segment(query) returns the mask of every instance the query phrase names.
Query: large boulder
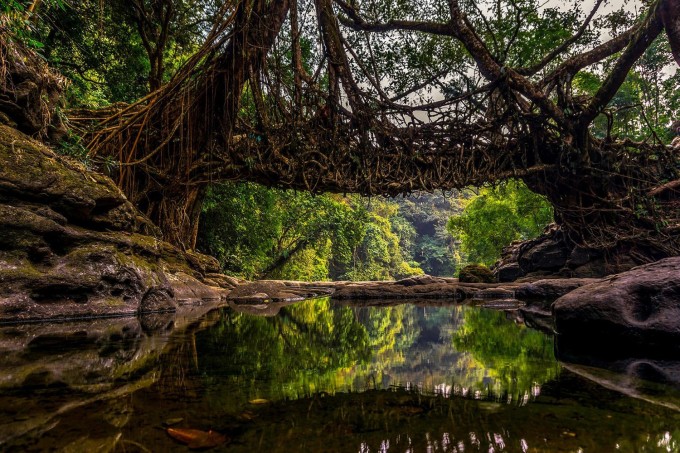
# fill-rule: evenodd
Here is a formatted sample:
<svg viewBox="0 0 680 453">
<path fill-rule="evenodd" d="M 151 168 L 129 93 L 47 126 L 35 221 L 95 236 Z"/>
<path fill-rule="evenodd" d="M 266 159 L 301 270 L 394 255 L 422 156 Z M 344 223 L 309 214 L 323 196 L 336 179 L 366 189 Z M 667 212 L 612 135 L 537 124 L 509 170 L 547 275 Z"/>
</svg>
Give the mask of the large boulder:
<svg viewBox="0 0 680 453">
<path fill-rule="evenodd" d="M 561 269 L 566 263 L 568 256 L 568 251 L 562 242 L 551 238 L 545 238 L 545 240 L 539 242 L 532 247 L 528 248 L 525 252 L 520 255 L 518 261 L 520 266 L 528 273 L 538 271 L 556 271 Z"/>
<path fill-rule="evenodd" d="M 647 356 L 662 355 L 680 350 L 680 257 L 674 257 L 627 271 L 581 287 L 558 299 L 553 306 L 556 330 L 560 337 L 560 344 L 565 348 L 609 351 L 611 353 L 627 353 L 642 352 Z"/>
<path fill-rule="evenodd" d="M 489 268 L 483 265 L 479 264 L 471 264 L 462 268 L 459 273 L 459 281 L 462 283 L 493 283 L 495 279 L 493 274 Z"/>
<path fill-rule="evenodd" d="M 224 290 L 204 284 L 209 281 L 220 287 L 223 280 L 207 279 L 205 274 L 216 270 L 215 260 L 195 252 L 189 256 L 173 246 L 157 239 L 158 229 L 136 209 L 109 178 L 86 169 L 81 165 L 58 156 L 48 148 L 15 129 L 0 125 L 0 262 L 0 322 L 46 319 L 59 319 L 122 315 L 176 310 L 179 305 L 197 300 L 219 300 L 224 294 Z"/>
<path fill-rule="evenodd" d="M 526 275 L 526 271 L 518 264 L 520 263 L 513 262 L 499 266 L 495 269 L 494 273 L 496 277 L 499 282 L 513 282 Z"/>
</svg>

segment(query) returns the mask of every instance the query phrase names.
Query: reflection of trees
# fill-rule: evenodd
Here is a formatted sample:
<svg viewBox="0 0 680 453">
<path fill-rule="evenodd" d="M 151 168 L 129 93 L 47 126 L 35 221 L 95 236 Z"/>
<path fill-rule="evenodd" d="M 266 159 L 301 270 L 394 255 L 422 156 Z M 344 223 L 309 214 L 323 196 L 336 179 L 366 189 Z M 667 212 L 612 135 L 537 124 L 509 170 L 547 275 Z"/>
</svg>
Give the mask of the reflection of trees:
<svg viewBox="0 0 680 453">
<path fill-rule="evenodd" d="M 529 329 L 507 320 L 504 312 L 479 309 L 466 309 L 463 314 L 463 324 L 453 333 L 453 344 L 458 351 L 467 352 L 459 361 L 459 369 L 466 370 L 468 377 L 467 382 L 478 390 L 482 389 L 499 396 L 504 392 L 513 397 L 527 397 L 540 391 L 540 385 L 554 378 L 559 370 L 554 354 L 553 339 L 540 332 Z"/>
<path fill-rule="evenodd" d="M 530 330 L 506 320 L 503 313 L 462 307 L 421 307 L 407 304 L 390 307 L 368 307 L 362 308 L 332 307 L 328 300 L 316 300 L 284 307 L 276 317 L 267 318 L 229 312 L 225 312 L 219 324 L 197 336 L 199 370 L 210 383 L 223 382 L 247 390 L 234 392 L 233 398 L 294 398 L 320 391 L 359 390 L 376 386 L 383 388 L 390 385 L 417 386 L 424 392 L 484 397 L 494 396 L 517 401 L 539 391 L 539 386 L 557 375 L 557 366 L 553 353 L 552 339 L 539 332 Z"/>
<path fill-rule="evenodd" d="M 388 354 L 396 350 L 401 351 L 411 346 L 416 340 L 420 332 L 412 312 L 416 308 L 410 305 L 399 305 L 399 306 L 380 308 L 382 309 L 361 309 L 357 311 L 357 317 L 367 329 L 370 345 L 377 356 Z"/>
<path fill-rule="evenodd" d="M 321 389 L 333 389 L 338 383 L 335 378 L 339 371 L 368 360 L 370 352 L 366 330 L 355 318 L 353 312 L 348 307 L 332 309 L 328 299 L 310 301 L 283 308 L 277 317 L 266 318 L 226 312 L 219 325 L 199 338 L 199 353 L 201 357 L 201 371 L 207 379 L 231 378 L 237 385 L 248 385 L 252 393 L 263 392 L 271 397 L 294 397 Z"/>
<path fill-rule="evenodd" d="M 355 368 L 355 382 L 365 381 L 382 382 L 385 373 L 394 368 L 406 364 L 406 353 L 414 344 L 417 340 L 421 331 L 414 312 L 416 307 L 404 304 L 396 306 L 379 308 L 363 308 L 355 309 L 356 317 L 366 328 L 371 349 L 373 354 L 371 362 Z"/>
</svg>

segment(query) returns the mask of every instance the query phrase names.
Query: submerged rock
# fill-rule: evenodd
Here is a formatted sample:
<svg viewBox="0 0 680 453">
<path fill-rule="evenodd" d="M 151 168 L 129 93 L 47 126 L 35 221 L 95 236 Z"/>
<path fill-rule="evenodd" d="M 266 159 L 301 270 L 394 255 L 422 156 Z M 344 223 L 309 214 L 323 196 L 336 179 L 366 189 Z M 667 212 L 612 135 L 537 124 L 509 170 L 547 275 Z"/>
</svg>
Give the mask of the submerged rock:
<svg viewBox="0 0 680 453">
<path fill-rule="evenodd" d="M 629 354 L 636 351 L 643 351 L 646 356 L 662 355 L 671 352 L 677 353 L 680 347 L 680 257 L 674 257 L 627 271 L 581 287 L 558 299 L 553 306 L 556 330 L 560 336 L 560 341 L 564 348 L 577 349 L 604 349 L 610 354 L 622 353 Z"/>
</svg>

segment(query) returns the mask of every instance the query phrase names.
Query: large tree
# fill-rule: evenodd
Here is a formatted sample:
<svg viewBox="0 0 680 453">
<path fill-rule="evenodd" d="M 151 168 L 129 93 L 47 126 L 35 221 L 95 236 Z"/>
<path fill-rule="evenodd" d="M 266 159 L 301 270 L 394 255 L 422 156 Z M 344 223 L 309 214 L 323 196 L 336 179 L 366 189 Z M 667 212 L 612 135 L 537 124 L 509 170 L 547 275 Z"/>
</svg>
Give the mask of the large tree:
<svg viewBox="0 0 680 453">
<path fill-rule="evenodd" d="M 604 1 L 598 0 L 591 11 L 581 11 L 578 3 L 568 12 L 542 7 L 534 0 L 403 1 L 285 0 L 244 0 L 223 6 L 203 47 L 169 81 L 140 102 L 117 112 L 97 125 L 90 146 L 92 154 L 114 156 L 120 163 L 118 178 L 128 195 L 160 225 L 167 239 L 188 248 L 194 247 L 198 214 L 207 185 L 216 180 L 238 179 L 309 190 L 391 195 L 421 189 L 449 189 L 518 177 L 554 204 L 557 221 L 575 241 L 605 248 L 623 242 L 645 242 L 651 258 L 679 252 L 677 199 L 678 161 L 649 120 L 649 103 L 613 104 L 624 85 L 644 71 L 645 56 L 658 45 L 664 27 L 677 60 L 679 45 L 680 0 L 647 1 L 638 17 L 599 13 Z M 635 140 L 618 134 L 622 110 L 637 112 Z M 664 62 L 671 53 L 656 49 Z M 611 36 L 598 36 L 605 27 Z"/>
</svg>

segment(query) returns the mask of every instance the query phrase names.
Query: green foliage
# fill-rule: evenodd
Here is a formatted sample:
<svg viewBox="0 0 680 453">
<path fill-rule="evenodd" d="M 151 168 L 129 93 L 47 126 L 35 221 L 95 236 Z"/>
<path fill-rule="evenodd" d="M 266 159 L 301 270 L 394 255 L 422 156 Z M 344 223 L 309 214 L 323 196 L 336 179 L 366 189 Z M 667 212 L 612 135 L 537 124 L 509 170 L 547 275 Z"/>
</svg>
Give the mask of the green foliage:
<svg viewBox="0 0 680 453">
<path fill-rule="evenodd" d="M 448 200 L 431 199 L 418 205 L 412 201 L 398 203 L 379 198 L 369 200 L 328 195 L 314 196 L 309 194 L 265 188 L 254 184 L 229 184 L 213 186 L 205 204 L 199 237 L 199 249 L 219 258 L 226 272 L 252 278 L 263 277 L 314 281 L 326 279 L 369 280 L 398 279 L 424 273 L 421 262 L 429 263 L 430 269 L 449 269 L 452 276 L 454 265 L 463 262 L 460 253 L 469 261 L 491 265 L 499 256 L 500 250 L 514 240 L 536 237 L 552 219 L 552 208 L 540 197 L 530 192 L 524 185 L 514 182 L 501 187 L 482 189 L 479 195 L 466 200 L 459 198 Z M 460 251 L 454 246 L 451 235 L 444 236 L 444 218 L 454 205 L 466 206 L 461 214 L 449 221 L 449 229 L 460 243 Z"/>
<path fill-rule="evenodd" d="M 673 64 L 668 42 L 665 36 L 660 36 L 652 44 L 638 62 L 608 105 L 607 115 L 600 115 L 591 125 L 593 134 L 600 138 L 610 137 L 622 139 L 627 138 L 639 141 L 648 139 L 654 135 L 664 142 L 669 143 L 674 137 L 668 126 L 680 117 L 680 72 L 668 71 L 668 67 Z M 581 71 L 575 76 L 572 86 L 577 96 L 593 96 L 604 82 L 596 72 Z"/>
<path fill-rule="evenodd" d="M 369 201 L 365 208 L 368 214 L 365 234 L 362 241 L 355 250 L 351 269 L 347 269 L 339 277 L 351 280 L 380 280 L 397 279 L 415 275 L 422 275 L 423 271 L 402 251 L 402 243 L 407 244 L 413 240 L 414 234 L 413 228 L 399 216 L 399 207 L 396 203 L 375 197 Z"/>
<path fill-rule="evenodd" d="M 419 275 L 424 273 L 408 254 L 403 254 L 401 244 L 413 241 L 414 233 L 413 227 L 398 215 L 399 207 L 393 202 L 377 199 L 368 202 L 358 197 L 344 197 L 336 195 L 312 195 L 308 193 L 270 189 L 254 184 L 223 184 L 214 186 L 210 189 L 203 211 L 199 236 L 199 249 L 217 257 L 226 272 L 250 278 L 262 277 L 313 281 L 327 279 L 379 280 Z"/>
<path fill-rule="evenodd" d="M 413 259 L 426 274 L 437 276 L 453 276 L 460 259 L 458 251 L 453 239 L 446 228 L 449 217 L 461 211 L 462 194 L 456 192 L 451 195 L 420 193 L 410 197 L 397 199 L 396 202 L 399 206 L 399 216 L 394 223 L 397 227 L 400 220 L 412 228 L 413 233 L 404 234 L 407 230 L 399 227 L 397 233 L 400 238 L 400 245 L 403 253 Z"/>
<path fill-rule="evenodd" d="M 538 236 L 553 219 L 552 207 L 544 198 L 532 192 L 521 182 L 511 181 L 506 184 L 496 187 L 482 188 L 477 195 L 467 200 L 462 214 L 450 218 L 447 228 L 456 240 L 460 242 L 460 247 L 468 262 L 491 265 L 499 258 L 502 248 L 517 240 L 524 240 Z"/>
<path fill-rule="evenodd" d="M 328 263 L 331 258 L 339 263 L 348 263 L 353 249 L 363 236 L 363 222 L 365 211 L 352 207 L 344 198 L 330 195 L 316 196 L 307 193 L 270 189 L 254 184 L 221 184 L 211 188 L 204 206 L 199 237 L 199 248 L 217 257 L 227 272 L 248 278 L 263 277 L 317 280 L 328 278 Z"/>
<path fill-rule="evenodd" d="M 69 132 L 62 140 L 57 148 L 60 153 L 76 159 L 88 165 L 88 151 L 84 145 L 81 137 L 71 132 Z"/>
<path fill-rule="evenodd" d="M 514 396 L 521 396 L 527 389 L 531 389 L 535 384 L 551 380 L 558 374 L 559 368 L 555 360 L 553 339 L 540 332 L 508 322 L 504 312 L 481 309 L 464 310 L 462 326 L 453 333 L 453 344 L 456 349 L 469 352 L 475 360 L 485 370 L 485 374 L 496 379 L 498 385 L 508 390 L 508 393 Z"/>
<path fill-rule="evenodd" d="M 204 205 L 200 224 L 199 245 L 201 250 L 214 256 L 219 260 L 226 272 L 241 275 L 249 278 L 255 276 L 260 269 L 264 267 L 269 252 L 275 245 L 276 232 L 282 228 L 276 218 L 274 211 L 277 201 L 275 193 L 253 184 L 225 184 L 211 187 Z"/>
<path fill-rule="evenodd" d="M 31 11 L 31 2 L 15 0 L 7 0 L 0 3 L 0 32 L 8 31 L 11 39 L 15 39 L 21 42 L 39 52 L 45 45 L 37 38 L 41 18 L 37 11 Z M 66 6 L 65 0 L 42 0 L 47 7 L 65 10 Z"/>
<path fill-rule="evenodd" d="M 72 82 L 66 97 L 69 106 L 101 107 L 117 102 L 134 102 L 148 93 L 151 66 L 149 52 L 140 34 L 139 19 L 131 2 L 124 0 L 101 1 L 97 0 L 84 0 L 76 2 L 67 2 L 63 0 L 43 0 L 32 15 L 27 15 L 25 3 L 12 0 L 0 7 L 14 13 L 15 25 L 10 27 L 21 40 L 38 49 L 51 66 L 58 68 Z M 168 39 L 163 49 L 164 81 L 168 79 L 187 58 L 196 50 L 203 40 L 205 29 L 215 8 L 214 0 L 174 0 L 173 5 L 174 11 L 167 29 Z M 161 24 L 151 23 L 151 27 L 160 27 Z"/>
</svg>

